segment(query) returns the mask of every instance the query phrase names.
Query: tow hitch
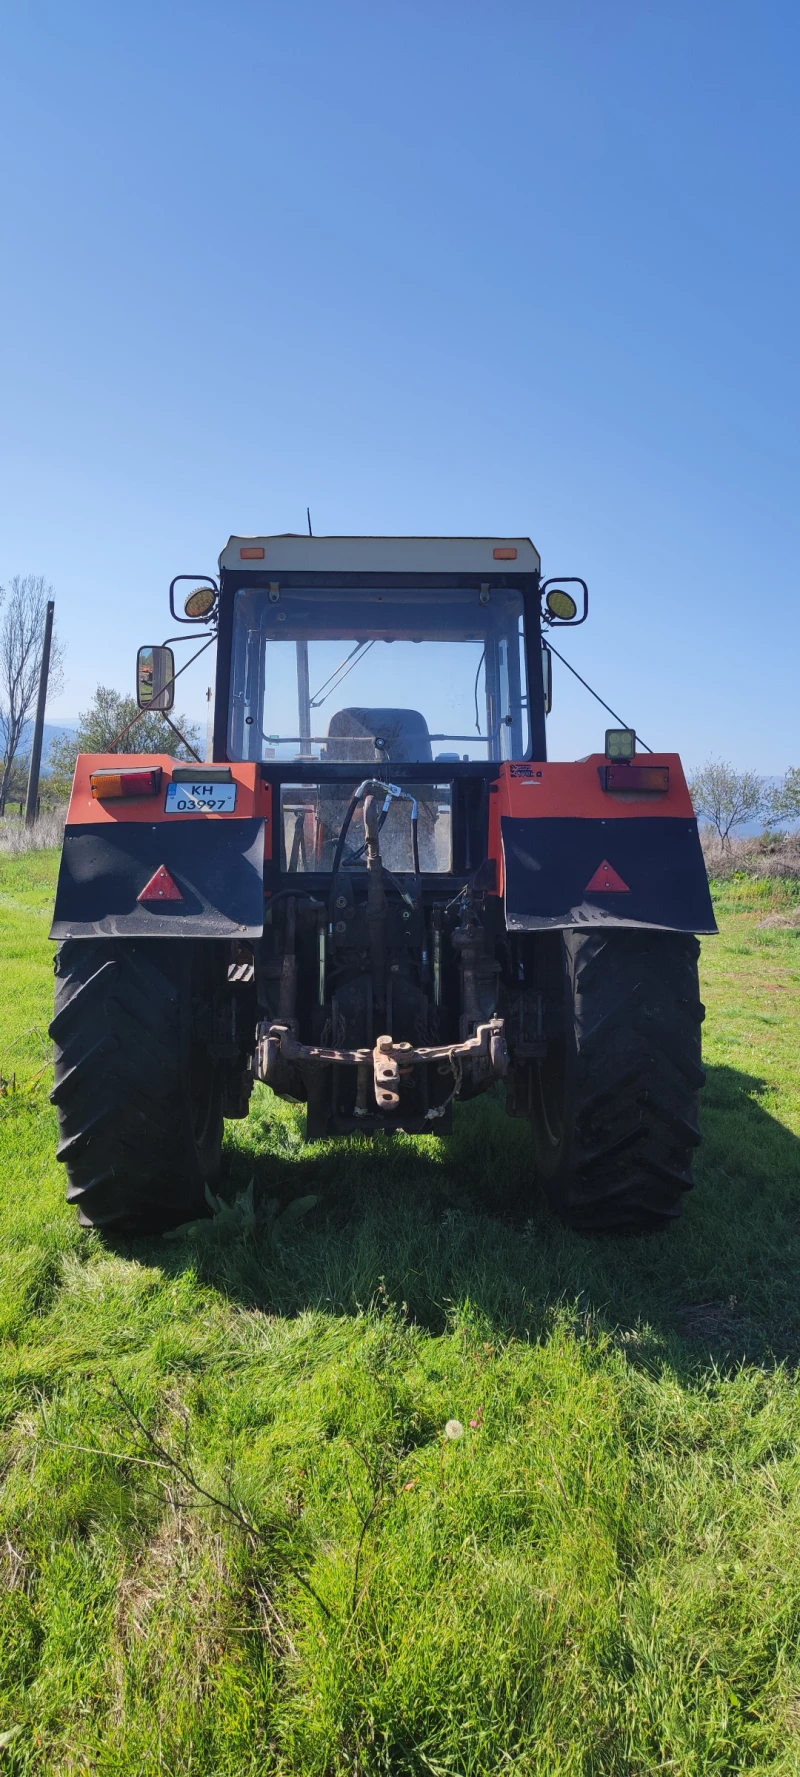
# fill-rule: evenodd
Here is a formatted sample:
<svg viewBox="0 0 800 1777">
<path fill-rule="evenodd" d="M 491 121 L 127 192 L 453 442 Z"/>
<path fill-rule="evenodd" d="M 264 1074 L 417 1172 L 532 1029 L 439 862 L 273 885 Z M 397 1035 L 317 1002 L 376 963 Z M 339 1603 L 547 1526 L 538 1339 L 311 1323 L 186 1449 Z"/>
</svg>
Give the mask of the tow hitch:
<svg viewBox="0 0 800 1777">
<path fill-rule="evenodd" d="M 478 1025 L 475 1034 L 459 1043 L 417 1048 L 406 1042 L 394 1042 L 390 1034 L 380 1035 L 373 1048 L 340 1049 L 302 1044 L 289 1025 L 274 1023 L 261 1026 L 253 1070 L 255 1077 L 277 1090 L 285 1089 L 285 1069 L 295 1067 L 301 1075 L 334 1065 L 356 1069 L 357 1083 L 355 1114 L 361 1117 L 373 1116 L 375 1111 L 393 1113 L 399 1109 L 402 1075 L 412 1068 L 431 1065 L 450 1066 L 454 1083 L 450 1098 L 457 1096 L 466 1067 L 474 1083 L 503 1078 L 509 1066 L 503 1019 L 497 1017 Z M 430 1121 L 442 1115 L 447 1104 L 430 1107 L 425 1118 Z M 371 1070 L 374 1105 L 367 1103 Z"/>
</svg>

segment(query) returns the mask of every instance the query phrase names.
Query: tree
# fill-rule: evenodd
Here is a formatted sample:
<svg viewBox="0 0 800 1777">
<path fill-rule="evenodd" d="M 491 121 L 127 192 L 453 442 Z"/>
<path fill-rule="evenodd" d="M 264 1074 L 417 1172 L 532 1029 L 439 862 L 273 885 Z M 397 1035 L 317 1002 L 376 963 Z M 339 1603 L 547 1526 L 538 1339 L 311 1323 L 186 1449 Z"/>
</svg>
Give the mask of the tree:
<svg viewBox="0 0 800 1777">
<path fill-rule="evenodd" d="M 800 767 L 793 767 L 787 772 L 780 785 L 775 788 L 770 799 L 770 817 L 778 821 L 800 819 Z"/>
<path fill-rule="evenodd" d="M 765 813 L 771 804 L 765 780 L 753 772 L 737 772 L 728 762 L 709 760 L 703 767 L 694 773 L 689 782 L 689 788 L 696 813 L 705 816 L 717 831 L 721 847 L 730 846 L 730 834 L 734 828 Z"/>
<path fill-rule="evenodd" d="M 8 775 L 6 786 L 6 808 L 18 804 L 21 812 L 26 797 L 30 760 L 28 754 L 18 750 Z"/>
<path fill-rule="evenodd" d="M 0 815 L 4 811 L 16 754 L 36 700 L 41 664 L 46 607 L 53 590 L 40 575 L 16 576 L 12 577 L 0 625 L 0 744 L 3 756 L 2 777 L 0 781 Z M 60 690 L 63 682 L 63 646 L 54 634 L 51 646 L 49 692 L 54 694 Z"/>
<path fill-rule="evenodd" d="M 155 712 L 139 713 L 134 696 L 126 696 L 109 687 L 98 686 L 91 707 L 79 716 L 77 734 L 57 737 L 50 749 L 49 773 L 46 783 L 49 795 L 68 800 L 76 759 L 79 753 L 162 753 L 184 761 L 191 760 L 192 756 L 161 713 Z M 176 715 L 173 720 L 192 747 L 200 751 L 198 730 L 184 715 Z"/>
</svg>

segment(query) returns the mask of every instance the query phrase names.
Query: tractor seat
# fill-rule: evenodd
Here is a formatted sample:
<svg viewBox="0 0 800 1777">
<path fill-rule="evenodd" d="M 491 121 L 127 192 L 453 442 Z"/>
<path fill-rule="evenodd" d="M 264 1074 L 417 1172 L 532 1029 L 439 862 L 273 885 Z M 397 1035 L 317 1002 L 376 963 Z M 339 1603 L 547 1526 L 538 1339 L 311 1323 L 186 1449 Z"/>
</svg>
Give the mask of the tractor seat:
<svg viewBox="0 0 800 1777">
<path fill-rule="evenodd" d="M 399 762 L 432 762 L 432 748 L 427 722 L 421 713 L 413 709 L 356 707 L 339 710 L 331 716 L 322 757 L 326 762 L 377 764 L 384 759 L 388 765 Z"/>
</svg>

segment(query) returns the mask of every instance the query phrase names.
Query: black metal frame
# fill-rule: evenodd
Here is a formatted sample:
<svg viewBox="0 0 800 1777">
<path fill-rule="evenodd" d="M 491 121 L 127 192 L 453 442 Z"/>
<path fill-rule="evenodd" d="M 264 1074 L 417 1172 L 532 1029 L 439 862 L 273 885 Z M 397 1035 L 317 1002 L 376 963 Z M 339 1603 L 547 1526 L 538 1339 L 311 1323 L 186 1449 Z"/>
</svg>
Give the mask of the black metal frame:
<svg viewBox="0 0 800 1777">
<path fill-rule="evenodd" d="M 374 588 L 380 590 L 426 587 L 446 589 L 472 587 L 478 590 L 487 584 L 486 573 L 368 573 L 292 571 L 279 574 L 274 570 L 249 573 L 236 570 L 221 570 L 218 606 L 218 636 L 213 749 L 214 760 L 229 760 L 228 733 L 234 595 L 238 590 L 267 590 L 277 579 L 282 587 Z M 540 652 L 541 642 L 540 575 L 535 574 L 493 574 L 487 583 L 498 590 L 518 590 L 523 600 L 528 708 L 529 746 L 524 758 L 540 761 L 546 758 L 545 714 Z M 297 776 L 294 781 L 312 781 L 314 773 L 323 773 L 327 782 L 337 767 L 315 762 L 309 780 Z M 458 775 L 468 776 L 485 769 L 481 761 L 462 766 Z M 491 775 L 497 776 L 497 762 L 490 762 Z M 416 781 L 426 781 L 415 764 Z M 445 776 L 449 777 L 457 768 L 448 764 Z M 265 762 L 272 779 L 273 762 Z M 399 767 L 392 767 L 393 775 L 399 779 Z"/>
<path fill-rule="evenodd" d="M 589 599 L 588 586 L 584 580 L 576 576 L 551 577 L 540 583 L 541 619 L 548 627 L 576 627 L 587 620 Z M 580 617 L 565 619 L 550 615 L 546 608 L 546 593 L 549 586 L 558 588 L 571 584 L 579 585 L 583 591 L 583 610 Z"/>
<path fill-rule="evenodd" d="M 169 599 L 171 615 L 175 621 L 184 624 L 196 624 L 199 620 L 211 623 L 215 621 L 219 603 L 220 589 L 218 582 L 214 577 L 201 574 L 194 575 L 188 574 L 179 574 L 171 581 L 169 589 Z M 190 580 L 195 584 L 202 583 L 211 585 L 214 589 L 216 595 L 217 603 L 205 620 L 194 617 L 181 616 L 175 609 L 174 590 L 178 582 Z"/>
<path fill-rule="evenodd" d="M 423 873 L 423 888 L 433 891 L 460 884 L 472 876 L 485 863 L 488 832 L 488 803 L 491 783 L 497 778 L 497 761 L 419 763 L 404 761 L 391 765 L 391 778 L 399 785 L 448 784 L 452 786 L 451 829 L 452 867 L 449 873 Z M 351 790 L 366 767 L 350 762 L 329 764 L 307 760 L 260 762 L 258 768 L 263 779 L 274 787 L 279 801 L 281 784 L 341 784 Z M 279 821 L 273 806 L 273 856 L 265 871 L 265 885 L 269 894 L 291 886 L 299 894 L 301 890 L 326 897 L 331 880 L 330 872 L 287 873 L 281 871 Z M 474 846 L 469 842 L 469 817 L 464 794 L 457 791 L 459 783 L 471 785 L 482 781 L 484 808 L 474 811 L 473 835 Z"/>
</svg>

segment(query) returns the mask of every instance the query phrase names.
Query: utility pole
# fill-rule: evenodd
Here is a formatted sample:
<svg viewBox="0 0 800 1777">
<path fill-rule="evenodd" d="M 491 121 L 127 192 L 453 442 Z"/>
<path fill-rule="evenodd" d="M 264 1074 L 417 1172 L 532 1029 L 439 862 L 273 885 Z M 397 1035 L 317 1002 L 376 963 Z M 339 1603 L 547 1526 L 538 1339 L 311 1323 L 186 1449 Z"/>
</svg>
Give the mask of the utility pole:
<svg viewBox="0 0 800 1777">
<path fill-rule="evenodd" d="M 50 600 L 47 604 L 33 741 L 32 745 L 25 814 L 26 825 L 31 827 L 37 816 L 40 772 L 44 722 L 48 682 L 54 612 L 54 601 Z"/>
</svg>

